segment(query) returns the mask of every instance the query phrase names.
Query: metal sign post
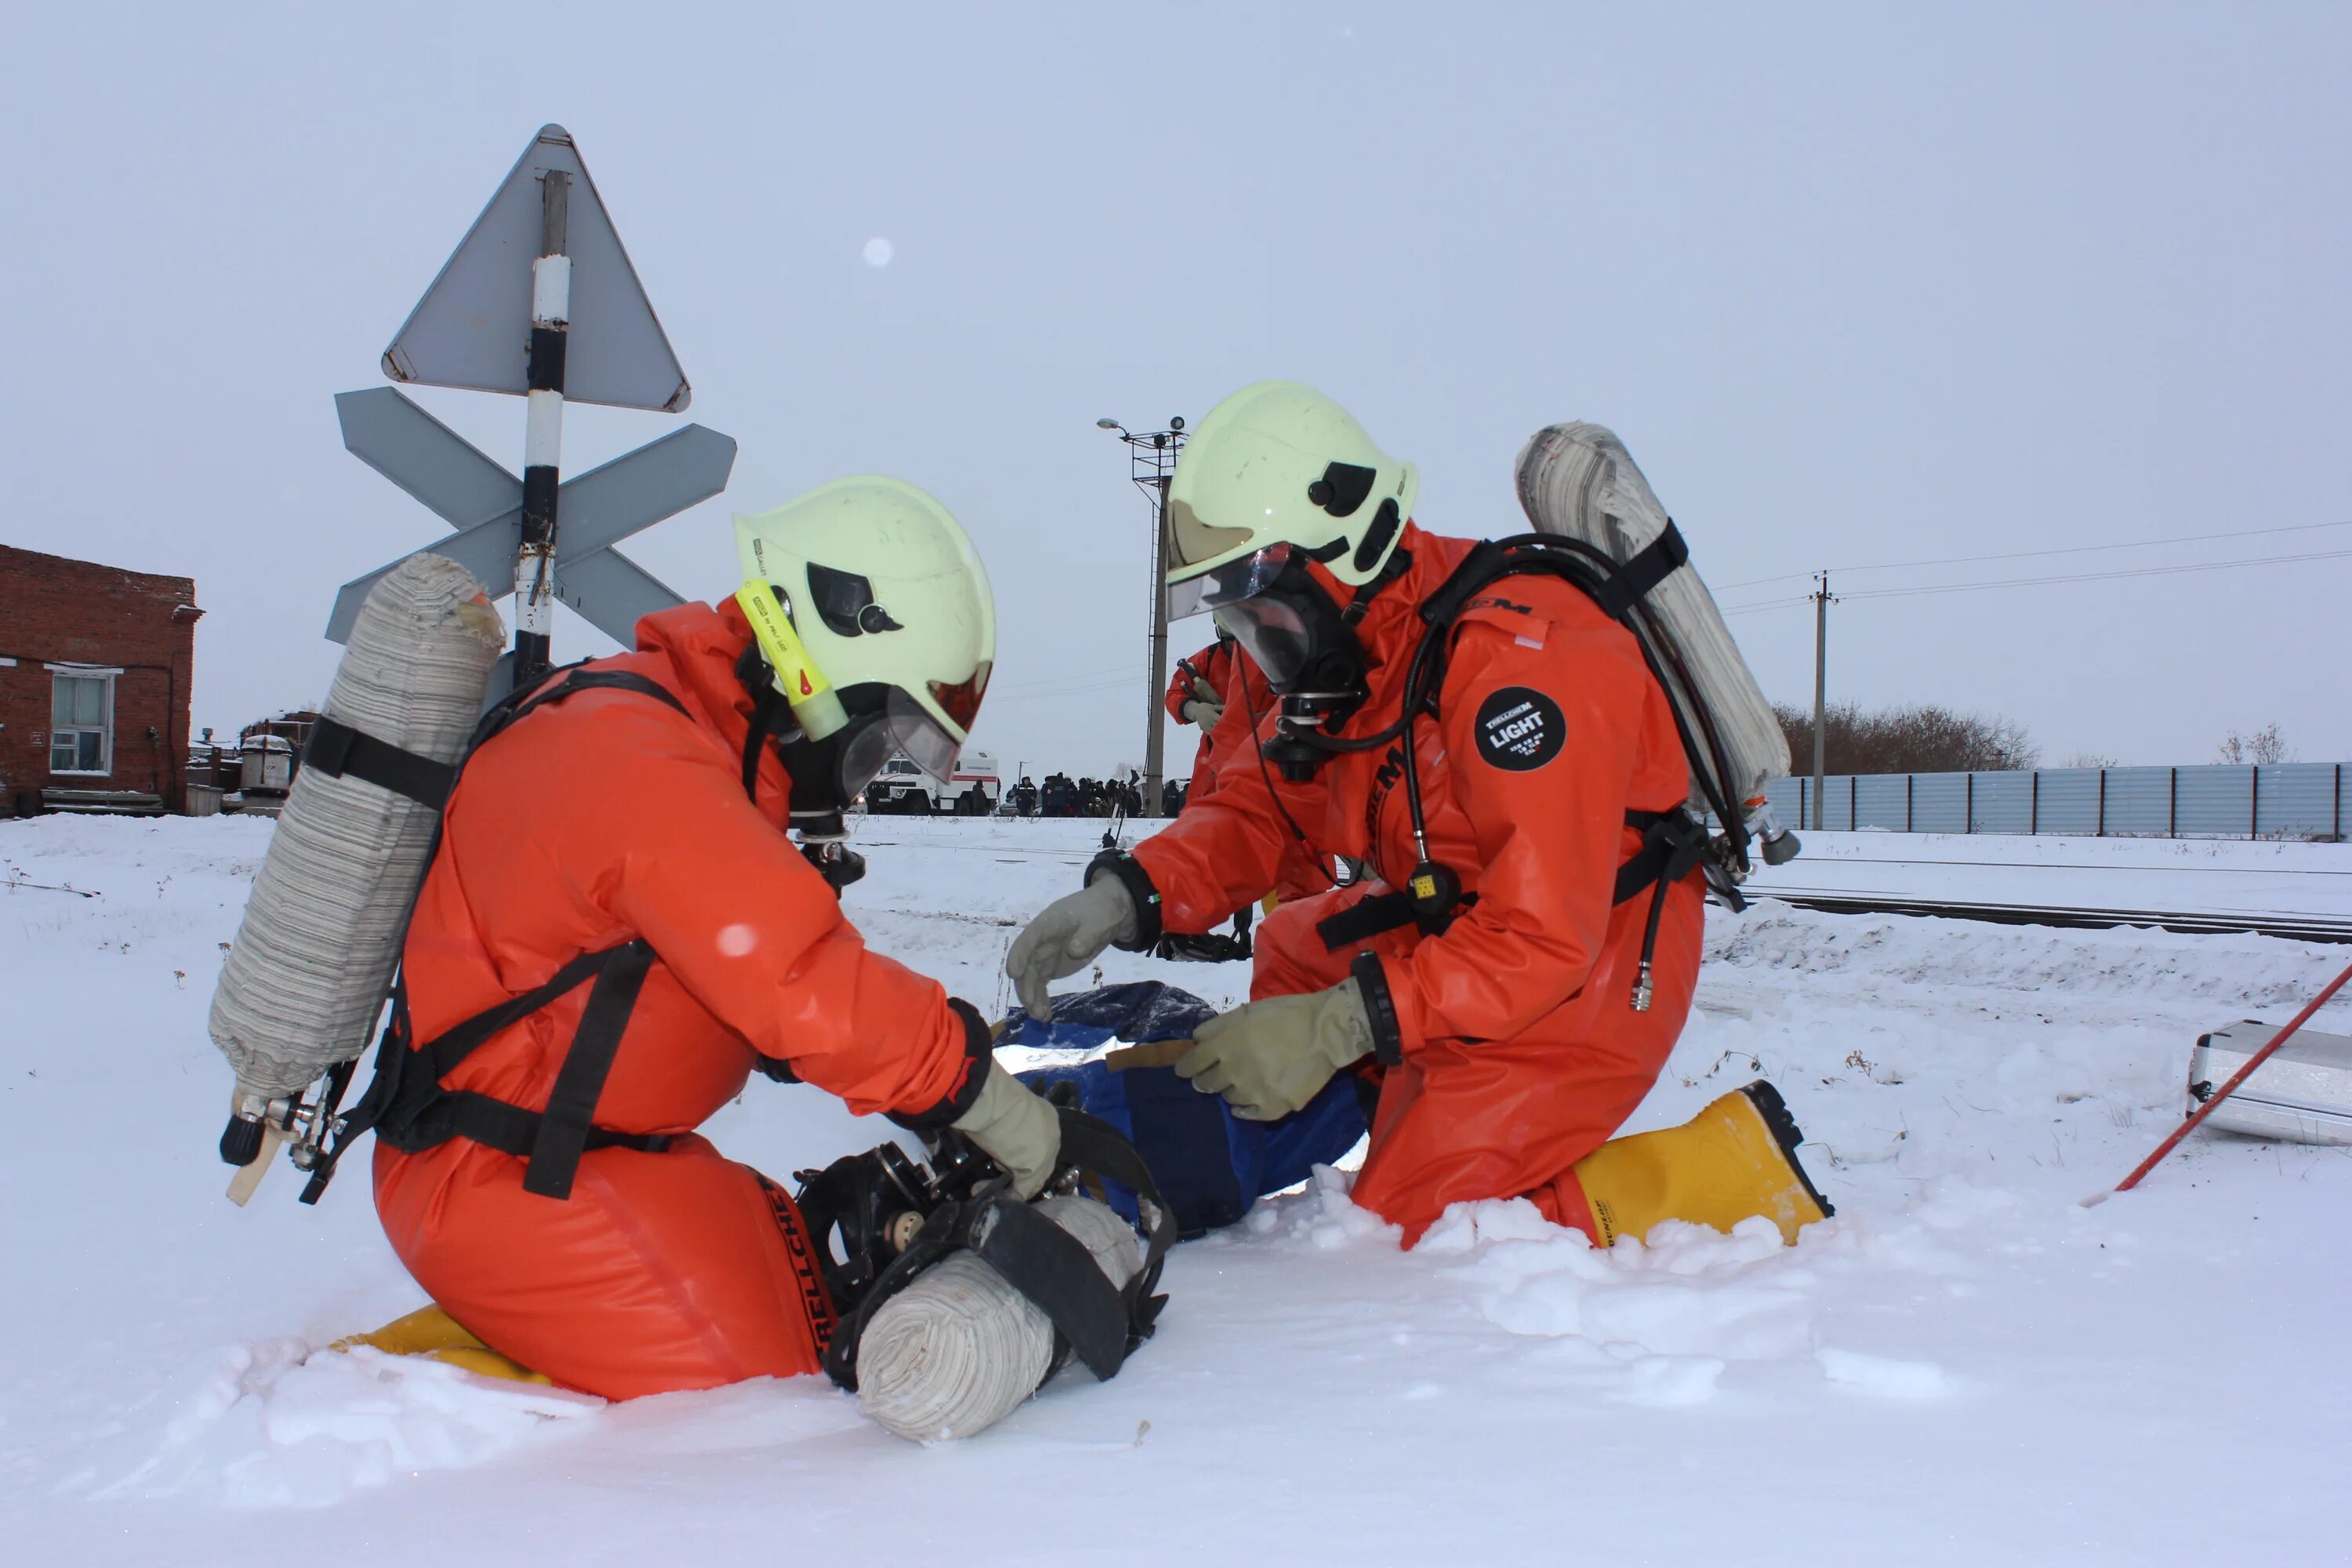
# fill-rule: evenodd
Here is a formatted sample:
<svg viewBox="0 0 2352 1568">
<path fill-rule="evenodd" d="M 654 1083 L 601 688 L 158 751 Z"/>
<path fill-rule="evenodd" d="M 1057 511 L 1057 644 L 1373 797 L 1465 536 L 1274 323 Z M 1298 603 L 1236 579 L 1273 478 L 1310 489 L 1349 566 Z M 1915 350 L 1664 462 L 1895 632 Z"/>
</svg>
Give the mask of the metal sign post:
<svg viewBox="0 0 2352 1568">
<path fill-rule="evenodd" d="M 506 563 L 493 573 L 474 567 L 487 536 L 476 536 L 507 509 L 504 505 L 467 517 L 436 507 L 462 533 L 438 548 L 493 584 L 510 575 L 517 596 L 516 639 L 509 683 L 527 686 L 548 668 L 554 603 L 575 603 L 562 583 L 562 571 L 583 572 L 624 596 L 644 602 L 646 585 L 672 604 L 677 597 L 607 550 L 613 540 L 679 510 L 677 505 L 645 517 L 573 559 L 558 534 L 572 487 L 561 482 L 561 430 L 564 400 L 677 413 L 690 402 L 690 389 L 568 132 L 551 123 L 537 133 L 387 348 L 382 364 L 391 380 L 525 395 L 527 415 L 519 524 Z M 504 484 L 512 478 L 460 441 L 470 465 L 425 436 L 425 459 L 449 468 L 488 467 Z M 345 405 L 346 445 L 422 500 L 425 478 L 378 463 L 352 438 L 351 408 Z M 656 443 L 596 472 L 602 474 L 660 449 Z M 413 415 L 455 443 L 458 439 L 401 399 Z M 718 479 L 722 489 L 734 445 L 721 437 L 727 451 Z M 629 632 L 590 616 L 625 646 Z M 347 628 L 350 616 L 339 603 L 336 624 Z"/>
<path fill-rule="evenodd" d="M 562 169 L 550 169 L 541 176 L 543 235 L 540 256 L 532 262 L 532 315 L 529 356 L 521 539 L 515 563 L 517 616 L 513 686 L 533 685 L 549 668 L 554 599 L 552 571 L 557 524 L 562 401 L 570 301 L 570 258 L 566 253 L 569 174 Z"/>
</svg>

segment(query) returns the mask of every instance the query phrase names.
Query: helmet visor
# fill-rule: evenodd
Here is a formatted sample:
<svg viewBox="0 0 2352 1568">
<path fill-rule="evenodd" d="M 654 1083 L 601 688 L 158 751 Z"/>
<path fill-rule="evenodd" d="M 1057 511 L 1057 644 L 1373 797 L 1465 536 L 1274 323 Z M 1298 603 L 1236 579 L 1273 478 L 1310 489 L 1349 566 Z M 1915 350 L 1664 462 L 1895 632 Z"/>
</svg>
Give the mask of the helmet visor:
<svg viewBox="0 0 2352 1568">
<path fill-rule="evenodd" d="M 1175 620 L 1222 608 L 1265 591 L 1279 575 L 1295 553 L 1293 545 L 1279 542 L 1253 553 L 1232 560 L 1198 575 L 1169 584 L 1169 618 Z M 1220 616 L 1219 626 L 1226 624 Z"/>
<path fill-rule="evenodd" d="M 960 743 L 910 696 L 893 687 L 884 700 L 883 711 L 854 717 L 839 742 L 837 768 L 841 799 L 847 801 L 861 794 L 894 755 L 904 753 L 929 775 L 943 784 L 950 780 L 960 754 Z"/>
<path fill-rule="evenodd" d="M 883 724 L 897 750 L 903 752 L 929 776 L 942 784 L 950 782 L 960 756 L 961 743 L 930 713 L 903 690 L 893 687 L 887 700 Z"/>
<path fill-rule="evenodd" d="M 1186 500 L 1171 499 L 1168 508 L 1169 550 L 1171 570 L 1182 570 L 1244 547 L 1254 536 L 1249 529 L 1213 525 L 1201 519 Z"/>
</svg>

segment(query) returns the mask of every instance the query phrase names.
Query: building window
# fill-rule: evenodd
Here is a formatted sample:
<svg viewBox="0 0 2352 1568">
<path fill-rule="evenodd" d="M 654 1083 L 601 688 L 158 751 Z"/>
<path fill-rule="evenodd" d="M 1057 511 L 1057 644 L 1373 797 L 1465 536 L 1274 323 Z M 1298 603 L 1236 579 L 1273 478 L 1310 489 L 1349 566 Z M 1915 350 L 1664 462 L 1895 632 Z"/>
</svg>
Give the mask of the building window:
<svg viewBox="0 0 2352 1568">
<path fill-rule="evenodd" d="M 58 673 L 54 675 L 49 768 L 52 773 L 104 774 L 110 772 L 111 677 Z"/>
</svg>

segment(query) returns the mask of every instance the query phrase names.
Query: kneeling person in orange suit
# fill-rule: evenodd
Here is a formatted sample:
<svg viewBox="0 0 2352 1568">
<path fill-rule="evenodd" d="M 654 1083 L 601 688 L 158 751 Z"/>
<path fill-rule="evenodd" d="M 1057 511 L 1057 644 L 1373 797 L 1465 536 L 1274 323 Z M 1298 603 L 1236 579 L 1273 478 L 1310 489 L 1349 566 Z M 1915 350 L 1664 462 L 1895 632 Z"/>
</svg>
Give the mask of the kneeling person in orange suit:
<svg viewBox="0 0 2352 1568">
<path fill-rule="evenodd" d="M 1229 397 L 1193 431 L 1171 486 L 1171 597 L 1198 597 L 1265 672 L 1282 706 L 1220 748 L 1213 789 L 1131 853 L 1098 856 L 1083 889 L 1046 908 L 1016 939 L 1006 965 L 1031 1013 L 1043 1017 L 1048 986 L 1112 944 L 1146 949 L 1165 931 L 1199 931 L 1269 882 L 1288 850 L 1363 859 L 1375 879 L 1279 908 L 1259 927 L 1250 1003 L 1205 1024 L 1177 1070 L 1255 1120 L 1293 1113 L 1340 1072 L 1361 1072 L 1379 1085 L 1368 1155 L 1352 1196 L 1416 1240 L 1452 1202 L 1521 1196 L 1605 1244 L 1671 1217 L 1728 1226 L 1753 1215 L 1772 1217 L 1787 1238 L 1829 1211 L 1794 1161 L 1795 1124 L 1769 1084 L 1724 1097 L 1685 1126 L 1610 1142 L 1654 1085 L 1684 1025 L 1698 973 L 1704 884 L 1696 870 L 1620 892 L 1621 872 L 1643 858 L 1648 829 L 1684 805 L 1690 780 L 1671 709 L 1631 634 L 1574 586 L 1551 576 L 1507 576 L 1466 603 L 1449 631 L 1434 712 L 1404 713 L 1404 690 L 1429 605 L 1474 545 L 1414 525 L 1415 470 L 1387 457 L 1338 405 L 1295 383 L 1264 383 Z M 1459 877 L 1459 899 L 1424 907 L 1423 874 Z"/>
<path fill-rule="evenodd" d="M 722 606 L 691 604 L 645 617 L 635 651 L 556 673 L 463 766 L 405 942 L 400 1024 L 411 1049 L 404 1081 L 422 1089 L 381 1123 L 373 1172 L 378 1212 L 396 1254 L 439 1306 L 362 1341 L 488 1369 L 501 1358 L 570 1386 L 615 1398 L 815 1371 L 835 1315 L 801 1218 L 784 1190 L 723 1155 L 694 1130 L 744 1089 L 751 1072 L 812 1084 L 914 1130 L 962 1129 L 1032 1196 L 1051 1172 L 1061 1137 L 1054 1110 L 994 1064 L 986 1022 L 931 980 L 868 950 L 837 898 L 863 864 L 846 851 L 840 814 L 895 752 L 947 779 L 979 705 L 993 657 L 993 612 L 987 577 L 962 529 L 932 497 L 894 479 L 856 477 L 736 524 L 747 583 Z"/>
</svg>

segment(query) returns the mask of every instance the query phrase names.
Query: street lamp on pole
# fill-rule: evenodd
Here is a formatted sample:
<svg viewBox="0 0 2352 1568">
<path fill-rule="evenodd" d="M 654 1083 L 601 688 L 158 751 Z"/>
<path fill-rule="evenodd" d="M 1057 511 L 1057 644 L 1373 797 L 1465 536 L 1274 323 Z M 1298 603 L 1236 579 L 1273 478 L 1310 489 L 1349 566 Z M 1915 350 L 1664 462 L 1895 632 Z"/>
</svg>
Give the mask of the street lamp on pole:
<svg viewBox="0 0 2352 1568">
<path fill-rule="evenodd" d="M 1153 530 L 1149 582 L 1149 685 L 1146 696 L 1146 738 L 1143 790 L 1145 816 L 1162 816 L 1164 748 L 1161 699 L 1168 669 L 1166 579 L 1169 555 L 1168 500 L 1173 471 L 1184 440 L 1185 420 L 1176 416 L 1163 430 L 1131 432 L 1114 417 L 1097 419 L 1097 427 L 1116 433 L 1130 450 L 1130 479 L 1152 504 Z"/>
</svg>

